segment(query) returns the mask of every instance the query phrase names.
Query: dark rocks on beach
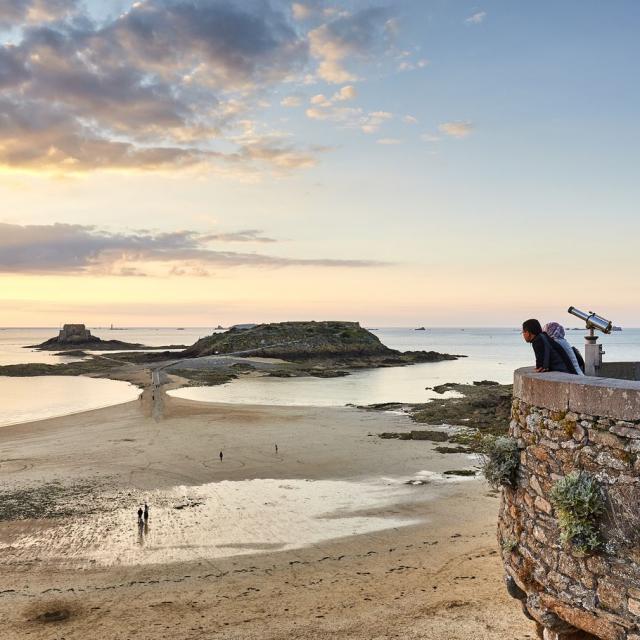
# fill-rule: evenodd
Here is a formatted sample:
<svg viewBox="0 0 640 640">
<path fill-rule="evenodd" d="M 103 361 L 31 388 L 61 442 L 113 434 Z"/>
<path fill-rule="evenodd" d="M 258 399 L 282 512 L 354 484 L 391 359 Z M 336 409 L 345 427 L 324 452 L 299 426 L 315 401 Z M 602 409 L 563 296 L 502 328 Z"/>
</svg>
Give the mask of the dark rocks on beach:
<svg viewBox="0 0 640 640">
<path fill-rule="evenodd" d="M 365 407 L 370 410 L 389 410 L 401 408 L 409 415 L 414 422 L 430 425 L 439 425 L 443 424 L 466 427 L 465 431 L 449 434 L 444 432 L 412 431 L 411 434 L 439 433 L 443 437 L 442 442 L 449 441 L 459 446 L 445 451 L 442 447 L 440 453 L 458 453 L 473 450 L 485 434 L 503 435 L 507 433 L 510 420 L 512 385 L 502 385 L 483 380 L 480 384 L 467 384 L 448 383 L 434 387 L 433 390 L 441 394 L 451 391 L 459 393 L 462 397 L 438 399 L 428 403 L 416 404 L 384 403 Z M 403 433 L 395 433 L 379 434 L 383 438 L 418 439 L 430 439 L 424 436 L 410 437 Z"/>
<path fill-rule="evenodd" d="M 413 430 L 409 432 L 386 432 L 379 434 L 379 437 L 386 439 L 417 440 L 426 440 L 434 442 L 446 442 L 449 438 L 447 433 L 439 431 L 419 430 Z"/>
</svg>

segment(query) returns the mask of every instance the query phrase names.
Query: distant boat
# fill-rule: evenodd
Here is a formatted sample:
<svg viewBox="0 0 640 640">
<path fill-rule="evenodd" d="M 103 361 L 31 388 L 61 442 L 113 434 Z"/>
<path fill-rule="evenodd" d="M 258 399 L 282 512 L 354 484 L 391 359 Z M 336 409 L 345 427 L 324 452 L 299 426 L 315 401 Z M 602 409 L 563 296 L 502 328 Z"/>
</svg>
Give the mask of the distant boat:
<svg viewBox="0 0 640 640">
<path fill-rule="evenodd" d="M 179 327 L 175 330 L 184 330 L 184 328 L 180 327 Z"/>
<path fill-rule="evenodd" d="M 419 327 L 413 330 L 420 331 L 426 331 L 425 327 L 423 326 L 421 327 Z"/>
<path fill-rule="evenodd" d="M 623 330 L 622 327 L 617 326 L 613 326 L 612 329 L 612 331 L 621 331 Z"/>
</svg>

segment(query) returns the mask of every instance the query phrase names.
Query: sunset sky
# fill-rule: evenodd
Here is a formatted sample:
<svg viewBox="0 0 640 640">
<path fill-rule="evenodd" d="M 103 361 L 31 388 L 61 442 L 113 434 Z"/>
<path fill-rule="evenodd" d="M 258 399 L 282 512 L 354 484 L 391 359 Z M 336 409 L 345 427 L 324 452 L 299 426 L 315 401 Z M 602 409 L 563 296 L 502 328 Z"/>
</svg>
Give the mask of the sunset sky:
<svg viewBox="0 0 640 640">
<path fill-rule="evenodd" d="M 640 326 L 639 248 L 640 152 L 638 61 L 640 50 L 640 5 L 635 0 L 539 2 L 424 0 L 376 2 L 208 0 L 2 0 L 0 14 L 0 326 L 54 326 L 64 322 L 134 326 L 195 326 L 298 319 L 356 319 L 367 325 L 513 325 L 530 316 L 567 321 L 568 305 L 592 309 L 622 325 Z"/>
</svg>

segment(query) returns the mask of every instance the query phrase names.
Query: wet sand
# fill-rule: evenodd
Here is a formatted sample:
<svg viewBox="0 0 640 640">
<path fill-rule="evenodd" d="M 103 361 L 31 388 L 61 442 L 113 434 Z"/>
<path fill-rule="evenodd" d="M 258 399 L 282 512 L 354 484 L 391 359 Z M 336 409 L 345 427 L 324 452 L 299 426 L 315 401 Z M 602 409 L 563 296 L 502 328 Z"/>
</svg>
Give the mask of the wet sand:
<svg viewBox="0 0 640 640">
<path fill-rule="evenodd" d="M 0 638 L 71 639 L 88 637 L 111 639 L 204 638 L 241 639 L 327 638 L 518 639 L 535 637 L 534 629 L 504 590 L 495 534 L 497 499 L 480 479 L 455 481 L 441 475 L 445 470 L 467 468 L 475 464 L 466 455 L 437 455 L 429 442 L 378 439 L 375 433 L 412 428 L 406 416 L 344 408 L 272 407 L 200 404 L 161 395 L 152 401 L 150 389 L 137 402 L 0 430 L 0 477 L 4 492 L 58 482 L 83 488 L 67 497 L 69 512 L 61 518 L 0 521 Z M 135 509 L 146 499 L 152 507 L 147 529 L 137 527 Z M 405 485 L 416 478 L 426 478 L 427 484 Z"/>
</svg>

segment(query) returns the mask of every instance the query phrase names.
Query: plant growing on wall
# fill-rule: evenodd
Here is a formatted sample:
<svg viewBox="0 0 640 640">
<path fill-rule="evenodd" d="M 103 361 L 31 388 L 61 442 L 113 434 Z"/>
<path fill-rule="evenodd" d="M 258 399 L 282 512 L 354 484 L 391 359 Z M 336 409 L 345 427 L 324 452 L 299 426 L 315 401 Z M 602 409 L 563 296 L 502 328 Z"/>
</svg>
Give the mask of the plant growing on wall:
<svg viewBox="0 0 640 640">
<path fill-rule="evenodd" d="M 480 455 L 483 474 L 491 486 L 496 489 L 500 486 L 507 486 L 511 487 L 515 486 L 517 469 L 519 464 L 520 454 L 516 439 L 504 436 L 486 436 L 482 442 Z"/>
<path fill-rule="evenodd" d="M 598 481 L 583 471 L 575 471 L 557 482 L 552 488 L 550 494 L 550 499 L 557 512 L 558 523 L 561 531 L 561 540 L 572 545 L 578 552 L 585 553 L 597 550 L 602 544 L 602 540 L 598 530 L 598 519 L 604 510 L 604 498 Z"/>
</svg>

